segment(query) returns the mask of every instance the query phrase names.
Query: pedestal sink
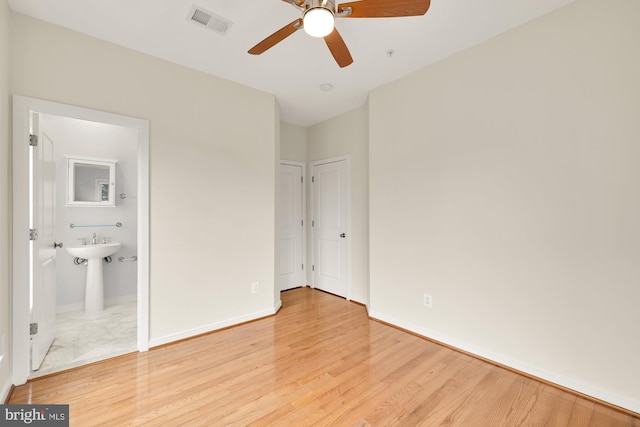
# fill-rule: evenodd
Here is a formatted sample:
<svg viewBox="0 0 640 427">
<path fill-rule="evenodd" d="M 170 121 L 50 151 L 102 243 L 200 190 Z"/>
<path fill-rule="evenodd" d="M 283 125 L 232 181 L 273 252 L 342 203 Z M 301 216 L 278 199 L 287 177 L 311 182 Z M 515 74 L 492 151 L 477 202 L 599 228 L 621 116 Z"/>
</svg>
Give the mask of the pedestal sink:
<svg viewBox="0 0 640 427">
<path fill-rule="evenodd" d="M 121 242 L 110 242 L 101 244 L 85 245 L 74 247 L 67 247 L 68 253 L 75 257 L 81 258 L 87 260 L 87 273 L 85 289 L 85 313 L 94 313 L 104 310 L 103 258 L 111 255 L 118 251 L 121 246 Z"/>
</svg>

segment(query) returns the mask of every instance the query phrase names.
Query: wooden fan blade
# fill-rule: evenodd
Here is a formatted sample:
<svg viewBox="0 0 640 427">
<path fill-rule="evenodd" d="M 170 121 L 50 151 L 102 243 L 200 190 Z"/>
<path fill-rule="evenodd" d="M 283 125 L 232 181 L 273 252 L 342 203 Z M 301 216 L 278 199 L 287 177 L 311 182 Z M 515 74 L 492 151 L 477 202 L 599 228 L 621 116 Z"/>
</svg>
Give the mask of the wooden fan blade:
<svg viewBox="0 0 640 427">
<path fill-rule="evenodd" d="M 282 28 L 266 38 L 248 51 L 249 54 L 257 55 L 261 54 L 286 38 L 301 28 L 302 28 L 303 20 L 299 18 L 291 23 Z"/>
<path fill-rule="evenodd" d="M 349 51 L 343 39 L 336 28 L 327 36 L 323 37 L 334 58 L 338 64 L 341 68 L 345 67 L 351 64 L 353 60 Z"/>
<path fill-rule="evenodd" d="M 344 10 L 344 8 L 348 7 L 352 8 L 352 13 L 346 18 L 367 18 L 390 17 L 415 16 L 425 15 L 430 5 L 430 0 L 364 0 L 355 2 L 343 3 L 338 6 L 338 11 Z"/>
</svg>

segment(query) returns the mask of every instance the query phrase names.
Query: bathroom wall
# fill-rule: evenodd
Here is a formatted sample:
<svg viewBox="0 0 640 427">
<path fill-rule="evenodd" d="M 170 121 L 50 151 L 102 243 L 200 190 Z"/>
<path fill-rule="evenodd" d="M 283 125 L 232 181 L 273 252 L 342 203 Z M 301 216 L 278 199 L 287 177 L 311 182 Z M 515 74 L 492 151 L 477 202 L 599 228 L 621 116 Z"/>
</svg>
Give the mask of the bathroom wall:
<svg viewBox="0 0 640 427">
<path fill-rule="evenodd" d="M 137 182 L 137 131 L 131 128 L 43 114 L 40 118 L 40 129 L 54 142 L 56 162 L 56 237 L 67 247 L 81 244 L 81 238 L 85 238 L 89 244 L 91 237 L 95 232 L 100 242 L 104 238 L 122 243 L 122 248 L 112 256 L 112 263 L 104 263 L 104 290 L 105 304 L 136 300 L 137 285 L 137 262 L 118 262 L 117 258 L 121 256 L 127 258 L 137 254 L 137 200 L 136 196 Z M 66 206 L 67 194 L 67 155 L 76 155 L 117 160 L 116 169 L 116 207 L 88 207 Z M 83 309 L 85 287 L 86 265 L 74 265 L 72 256 L 64 248 L 57 251 L 57 312 Z M 82 227 L 70 228 L 69 224 L 82 225 L 105 224 L 115 224 L 121 222 L 123 227 Z M 119 194 L 125 194 L 127 198 L 121 199 Z"/>
</svg>

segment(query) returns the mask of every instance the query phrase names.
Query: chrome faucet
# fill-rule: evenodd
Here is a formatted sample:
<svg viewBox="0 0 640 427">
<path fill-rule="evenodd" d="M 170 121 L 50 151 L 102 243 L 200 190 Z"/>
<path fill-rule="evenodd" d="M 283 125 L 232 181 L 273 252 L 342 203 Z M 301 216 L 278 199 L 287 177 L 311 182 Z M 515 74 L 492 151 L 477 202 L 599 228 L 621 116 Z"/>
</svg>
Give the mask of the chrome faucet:
<svg viewBox="0 0 640 427">
<path fill-rule="evenodd" d="M 92 245 L 96 245 L 97 243 L 97 238 L 96 233 L 93 233 L 92 240 Z"/>
</svg>

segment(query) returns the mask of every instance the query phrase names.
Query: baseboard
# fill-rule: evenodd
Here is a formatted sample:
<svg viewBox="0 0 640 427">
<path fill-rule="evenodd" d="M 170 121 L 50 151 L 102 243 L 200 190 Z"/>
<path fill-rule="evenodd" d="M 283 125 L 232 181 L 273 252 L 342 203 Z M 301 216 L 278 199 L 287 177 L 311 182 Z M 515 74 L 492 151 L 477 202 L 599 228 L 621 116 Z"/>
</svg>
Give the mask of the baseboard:
<svg viewBox="0 0 640 427">
<path fill-rule="evenodd" d="M 369 313 L 369 317 L 410 332 L 425 338 L 480 358 L 532 378 L 553 384 L 565 389 L 622 409 L 635 415 L 640 414 L 640 401 L 600 390 L 571 379 L 549 372 L 496 353 L 466 343 L 430 330 L 403 322 L 372 310 Z"/>
<path fill-rule="evenodd" d="M 104 300 L 104 305 L 106 306 L 126 303 L 133 302 L 137 301 L 137 296 L 138 295 L 134 294 L 119 296 L 108 298 Z M 79 311 L 84 310 L 84 302 L 78 302 L 64 305 L 60 305 L 56 307 L 56 313 L 63 313 L 68 312 Z"/>
<path fill-rule="evenodd" d="M 186 339 L 218 330 L 259 319 L 264 317 L 273 316 L 277 311 L 275 306 L 274 308 L 257 312 L 211 324 L 174 334 L 152 339 L 148 342 L 150 348 L 171 343 L 177 341 Z"/>
</svg>

